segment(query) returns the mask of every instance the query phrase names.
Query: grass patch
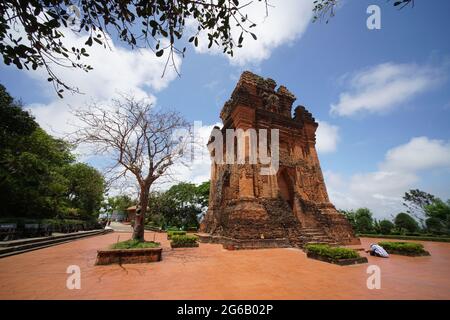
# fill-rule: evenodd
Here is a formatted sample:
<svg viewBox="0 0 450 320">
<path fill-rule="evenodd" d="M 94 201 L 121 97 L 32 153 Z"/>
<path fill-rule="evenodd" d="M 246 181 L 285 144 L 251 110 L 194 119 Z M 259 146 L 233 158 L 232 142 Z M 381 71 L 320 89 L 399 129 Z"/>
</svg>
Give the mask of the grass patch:
<svg viewBox="0 0 450 320">
<path fill-rule="evenodd" d="M 386 241 L 382 242 L 377 243 L 384 248 L 388 253 L 398 254 L 413 255 L 428 255 L 429 253 L 425 250 L 424 249 L 422 244 L 409 242 L 391 242 Z"/>
<path fill-rule="evenodd" d="M 168 232 L 167 230 L 167 237 L 169 240 L 172 239 L 173 236 L 178 235 L 176 236 L 181 236 L 186 235 L 186 231 L 174 230 L 173 231 L 169 230 Z"/>
<path fill-rule="evenodd" d="M 127 249 L 146 248 L 156 248 L 160 247 L 160 243 L 156 242 L 150 241 L 141 242 L 137 240 L 130 239 L 130 240 L 118 242 L 112 245 L 111 244 L 111 249 Z"/>
<path fill-rule="evenodd" d="M 450 242 L 450 237 L 427 236 L 418 236 L 398 235 L 392 235 L 372 234 L 359 234 L 356 236 L 361 237 L 375 238 L 388 239 L 411 240 L 425 241 L 444 242 Z"/>
<path fill-rule="evenodd" d="M 197 244 L 198 237 L 197 237 L 193 235 L 172 235 L 171 240 L 171 244 L 178 247 L 188 246 L 192 246 Z"/>
<path fill-rule="evenodd" d="M 328 245 L 322 244 L 309 244 L 304 247 L 308 252 L 329 258 L 333 260 L 345 259 L 360 258 L 359 254 L 354 250 L 346 248 L 332 247 Z"/>
</svg>

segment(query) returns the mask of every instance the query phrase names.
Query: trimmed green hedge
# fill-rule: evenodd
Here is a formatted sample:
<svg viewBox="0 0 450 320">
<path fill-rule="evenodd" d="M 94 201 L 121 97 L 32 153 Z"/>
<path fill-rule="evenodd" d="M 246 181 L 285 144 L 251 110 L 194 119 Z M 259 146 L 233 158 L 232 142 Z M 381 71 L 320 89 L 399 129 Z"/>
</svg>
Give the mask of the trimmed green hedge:
<svg viewBox="0 0 450 320">
<path fill-rule="evenodd" d="M 405 242 L 393 242 L 385 241 L 383 242 L 379 242 L 378 244 L 384 248 L 388 253 L 394 253 L 417 254 L 419 255 L 428 253 L 425 249 L 424 251 L 423 245 L 419 243 Z"/>
<path fill-rule="evenodd" d="M 197 237 L 193 235 L 172 235 L 171 240 L 172 240 L 171 243 L 176 246 L 181 246 L 188 245 L 186 246 L 194 245 L 197 243 L 198 237 Z"/>
<path fill-rule="evenodd" d="M 130 239 L 125 241 L 114 243 L 116 244 L 111 245 L 111 249 L 126 249 L 145 248 L 156 248 L 160 247 L 160 243 L 156 242 L 150 241 L 141 242 L 137 240 Z"/>
<path fill-rule="evenodd" d="M 182 236 L 182 235 L 186 235 L 186 231 L 183 231 L 177 230 L 175 231 L 167 231 L 167 238 L 170 240 L 173 236 L 177 235 Z"/>
<path fill-rule="evenodd" d="M 326 257 L 336 260 L 343 259 L 360 258 L 359 254 L 354 250 L 346 248 L 334 247 L 324 244 L 306 244 L 305 249 L 309 252 Z"/>
<path fill-rule="evenodd" d="M 444 237 L 424 236 L 417 236 L 397 235 L 392 235 L 372 234 L 359 234 L 356 236 L 361 237 L 376 238 L 389 239 L 410 240 L 426 241 L 443 242 L 450 242 L 450 237 Z"/>
<path fill-rule="evenodd" d="M 6 218 L 0 218 L 0 223 L 15 223 L 18 229 L 20 230 L 24 228 L 25 224 L 39 224 L 41 228 L 45 227 L 48 228 L 54 232 L 71 232 L 75 231 L 86 230 L 100 229 L 103 227 L 95 220 L 86 220 L 64 219 L 36 219 L 20 217 L 8 217 Z"/>
</svg>

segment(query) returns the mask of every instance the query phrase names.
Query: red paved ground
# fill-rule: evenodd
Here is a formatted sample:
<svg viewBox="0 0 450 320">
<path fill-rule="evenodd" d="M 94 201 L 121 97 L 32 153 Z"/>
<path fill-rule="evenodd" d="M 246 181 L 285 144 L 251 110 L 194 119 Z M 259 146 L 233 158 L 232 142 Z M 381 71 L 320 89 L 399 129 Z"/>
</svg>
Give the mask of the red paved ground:
<svg viewBox="0 0 450 320">
<path fill-rule="evenodd" d="M 129 265 L 94 266 L 96 251 L 116 241 L 120 234 L 120 240 L 125 240 L 131 236 L 125 233 L 114 233 L 90 238 L 14 256 L 0 259 L 0 299 L 450 299 L 450 243 L 422 242 L 427 250 L 431 252 L 431 257 L 414 257 L 392 256 L 388 259 L 370 257 L 368 264 L 342 267 L 306 258 L 300 249 L 271 249 L 232 251 L 223 250 L 220 245 L 202 244 L 197 248 L 171 250 L 164 234 L 156 234 L 156 240 L 162 242 L 164 249 L 163 261 L 149 264 Z M 66 285 L 66 269 L 68 265 L 80 265 L 81 273 L 81 290 L 67 290 Z M 366 269 L 369 264 L 375 264 L 381 268 L 381 290 L 368 290 L 366 284 L 367 276 Z M 375 239 L 362 239 L 363 246 L 367 247 Z M 146 233 L 146 238 L 152 241 L 154 233 Z"/>
</svg>

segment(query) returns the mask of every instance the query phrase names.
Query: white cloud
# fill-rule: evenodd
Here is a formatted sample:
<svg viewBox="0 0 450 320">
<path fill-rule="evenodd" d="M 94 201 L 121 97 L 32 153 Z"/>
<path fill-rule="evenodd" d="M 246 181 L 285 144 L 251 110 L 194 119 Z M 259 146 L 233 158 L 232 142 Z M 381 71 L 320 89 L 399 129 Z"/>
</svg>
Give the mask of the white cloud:
<svg viewBox="0 0 450 320">
<path fill-rule="evenodd" d="M 411 139 L 409 143 L 399 146 L 388 151 L 386 155 L 386 160 L 381 167 L 385 170 L 390 170 L 412 172 L 434 168 L 445 167 L 450 167 L 450 143 L 440 140 L 431 140 L 426 137 L 418 137 Z"/>
<path fill-rule="evenodd" d="M 308 25 L 311 23 L 313 4 L 313 0 L 272 0 L 270 3 L 268 16 L 266 16 L 266 10 L 264 2 L 255 2 L 241 10 L 258 26 L 248 29 L 258 36 L 256 41 L 247 33 L 242 48 L 234 48 L 234 57 L 227 55 L 231 64 L 242 66 L 249 64 L 257 64 L 269 58 L 273 50 L 282 45 L 291 43 L 302 36 Z M 207 48 L 209 42 L 205 34 L 203 34 L 196 49 L 197 52 L 215 54 L 222 54 L 222 50 L 219 49 Z M 232 24 L 235 30 L 231 31 L 236 42 L 239 37 L 241 30 Z"/>
<path fill-rule="evenodd" d="M 440 69 L 428 65 L 422 66 L 414 64 L 397 64 L 389 62 L 378 65 L 343 77 L 344 81 L 348 87 L 347 91 L 340 93 L 339 102 L 331 105 L 330 113 L 342 116 L 350 116 L 360 112 L 379 113 L 385 112 L 399 106 L 413 97 L 429 89 L 434 87 L 443 81 L 444 75 Z"/>
<path fill-rule="evenodd" d="M 353 194 L 366 194 L 372 196 L 375 194 L 379 195 L 383 194 L 389 197 L 396 193 L 399 189 L 402 193 L 410 186 L 417 182 L 418 178 L 414 173 L 387 171 L 377 171 L 369 173 L 356 174 L 351 177 L 350 184 L 350 192 Z"/>
<path fill-rule="evenodd" d="M 88 72 L 71 68 L 59 68 L 55 71 L 61 79 L 69 85 L 76 86 L 84 94 L 72 94 L 66 91 L 63 99 L 58 98 L 52 87 L 46 80 L 48 76 L 44 70 L 40 70 L 26 73 L 32 78 L 37 80 L 42 87 L 44 93 L 52 100 L 47 104 L 32 104 L 27 106 L 32 112 L 41 126 L 52 134 L 61 135 L 72 130 L 71 126 L 75 120 L 69 111 L 70 107 L 79 108 L 93 101 L 108 101 L 119 93 L 132 93 L 138 98 L 146 98 L 155 103 L 157 98 L 148 91 L 156 92 L 165 88 L 177 77 L 175 70 L 169 66 L 165 76 L 161 77 L 164 69 L 165 57 L 157 58 L 152 51 L 147 49 L 135 50 L 128 50 L 117 46 L 110 40 L 110 50 L 95 44 L 87 49 L 89 57 L 84 58 L 83 62 L 92 66 L 94 69 Z M 79 36 L 69 30 L 65 31 L 65 43 L 68 48 L 74 47 L 82 47 L 88 36 Z M 181 67 L 181 58 L 176 58 L 177 68 Z"/>
<path fill-rule="evenodd" d="M 331 202 L 339 209 L 349 209 L 354 208 L 359 206 L 358 202 L 353 198 L 349 196 L 348 191 L 348 180 L 339 173 L 328 170 L 324 172 L 324 177 L 326 184 L 327 189 Z"/>
<path fill-rule="evenodd" d="M 178 182 L 189 182 L 197 184 L 210 180 L 211 166 L 211 161 L 209 152 L 207 148 L 207 143 L 213 128 L 216 126 L 221 127 L 222 123 L 217 123 L 209 125 L 208 124 L 204 125 L 200 122 L 194 122 L 194 139 L 195 143 L 191 145 L 192 149 L 190 149 L 189 159 L 184 159 L 183 163 L 179 162 L 175 163 L 170 169 L 170 177 L 158 181 L 157 187 L 161 189 L 165 189 Z"/>
<path fill-rule="evenodd" d="M 319 153 L 330 153 L 336 151 L 338 143 L 340 139 L 339 132 L 339 127 L 335 125 L 330 124 L 324 121 L 318 121 L 319 124 L 316 135 L 317 143 L 316 141 L 316 146 Z"/>
<path fill-rule="evenodd" d="M 415 137 L 405 144 L 398 146 L 387 151 L 384 160 L 377 171 L 355 174 L 347 178 L 335 172 L 328 171 L 324 174 L 331 201 L 339 208 L 348 209 L 354 209 L 360 207 L 367 207 L 373 210 L 377 217 L 388 217 L 403 210 L 402 199 L 403 194 L 410 189 L 419 187 L 420 181 L 419 172 L 423 170 L 440 169 L 450 169 L 450 142 L 439 140 L 433 140 L 426 137 Z"/>
</svg>

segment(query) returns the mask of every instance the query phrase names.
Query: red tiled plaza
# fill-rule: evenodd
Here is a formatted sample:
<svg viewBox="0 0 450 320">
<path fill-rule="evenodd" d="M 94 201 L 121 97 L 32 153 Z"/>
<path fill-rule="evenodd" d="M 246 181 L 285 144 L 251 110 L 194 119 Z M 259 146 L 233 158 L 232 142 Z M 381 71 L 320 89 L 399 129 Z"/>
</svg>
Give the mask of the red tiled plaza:
<svg viewBox="0 0 450 320">
<path fill-rule="evenodd" d="M 120 237 L 121 241 L 130 238 L 130 233 L 114 233 L 84 239 L 1 259 L 0 264 L 0 299 L 450 299 L 450 243 L 422 242 L 431 255 L 430 257 L 408 257 L 393 255 L 388 259 L 369 257 L 369 264 L 349 266 L 338 266 L 306 258 L 302 250 L 294 249 L 267 249 L 228 251 L 215 244 L 200 244 L 200 248 L 171 249 L 164 233 L 147 233 L 145 238 L 152 241 L 154 237 L 164 245 L 163 261 L 157 263 L 101 266 L 95 266 L 96 251 L 106 247 Z M 67 275 L 66 270 L 69 265 L 78 265 L 81 269 L 81 289 L 70 290 L 66 288 Z M 366 283 L 368 277 L 367 268 L 371 263 L 381 267 L 381 289 L 368 289 Z M 376 239 L 362 238 L 362 246 L 366 248 Z"/>
</svg>

